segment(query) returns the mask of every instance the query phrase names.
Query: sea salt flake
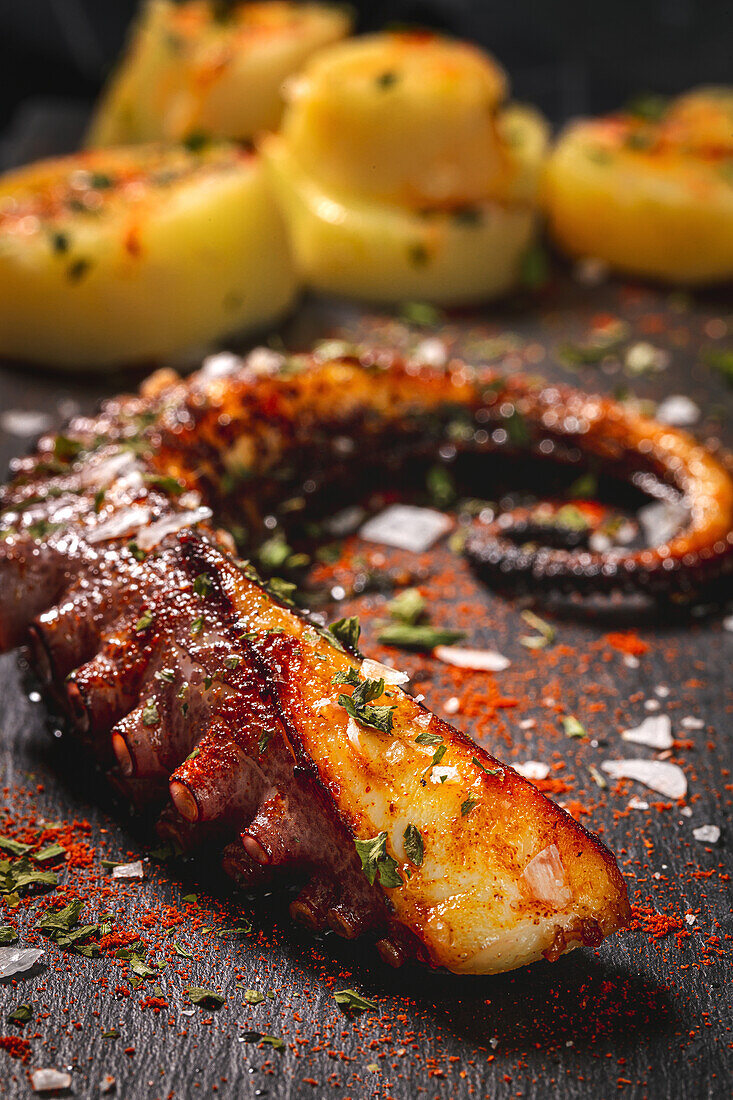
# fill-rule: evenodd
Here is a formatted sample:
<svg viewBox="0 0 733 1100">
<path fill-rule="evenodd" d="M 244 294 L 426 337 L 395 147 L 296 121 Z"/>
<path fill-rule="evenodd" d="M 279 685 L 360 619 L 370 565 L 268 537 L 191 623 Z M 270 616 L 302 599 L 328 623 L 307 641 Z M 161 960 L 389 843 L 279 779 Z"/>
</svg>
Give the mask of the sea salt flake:
<svg viewBox="0 0 733 1100">
<path fill-rule="evenodd" d="M 661 705 L 659 701 L 655 699 L 647 699 L 644 703 L 644 708 L 648 711 L 653 712 L 659 710 Z"/>
<path fill-rule="evenodd" d="M 624 730 L 621 735 L 623 740 L 644 745 L 657 750 L 664 750 L 672 747 L 673 741 L 671 730 L 671 721 L 668 715 L 656 714 L 646 718 L 638 727 Z"/>
<path fill-rule="evenodd" d="M 225 351 L 208 356 L 204 360 L 200 372 L 205 378 L 210 379 L 225 377 L 235 373 L 242 367 L 242 359 L 234 353 Z"/>
<path fill-rule="evenodd" d="M 397 686 L 409 682 L 410 677 L 404 672 L 371 659 L 366 659 L 362 662 L 361 671 L 362 675 L 367 679 L 383 679 L 387 685 L 393 685 Z"/>
<path fill-rule="evenodd" d="M 30 1076 L 31 1086 L 34 1092 L 49 1092 L 57 1090 L 65 1090 L 71 1088 L 72 1078 L 70 1073 L 52 1068 L 39 1068 L 31 1071 Z"/>
<path fill-rule="evenodd" d="M 664 424 L 672 426 L 683 427 L 694 425 L 699 421 L 701 413 L 697 404 L 691 399 L 684 395 L 670 395 L 657 406 L 655 419 Z"/>
<path fill-rule="evenodd" d="M 528 718 L 519 722 L 519 727 L 523 730 L 527 730 L 532 729 L 536 727 L 536 719 L 532 718 Z"/>
<path fill-rule="evenodd" d="M 657 685 L 654 690 L 655 690 L 655 694 L 662 698 L 666 698 L 670 695 L 670 690 L 668 686 L 664 685 Z"/>
<path fill-rule="evenodd" d="M 418 553 L 422 553 L 431 547 L 453 527 L 452 520 L 444 514 L 434 510 L 410 505 L 392 505 L 366 522 L 358 532 L 364 540 Z"/>
<path fill-rule="evenodd" d="M 703 720 L 693 716 L 687 716 L 682 719 L 680 724 L 686 731 L 698 730 L 703 729 L 705 724 Z"/>
<path fill-rule="evenodd" d="M 675 537 L 678 532 L 689 519 L 689 511 L 684 505 L 678 502 L 666 501 L 656 501 L 641 508 L 637 513 L 637 518 L 641 526 L 647 545 L 651 547 L 665 544 Z"/>
<path fill-rule="evenodd" d="M 245 367 L 259 375 L 271 375 L 277 373 L 285 362 L 285 357 L 281 354 L 261 345 L 253 349 L 247 356 L 244 362 Z"/>
<path fill-rule="evenodd" d="M 210 518 L 213 514 L 210 508 L 200 507 L 195 510 L 179 512 L 165 517 L 139 531 L 137 537 L 137 543 L 141 550 L 150 550 L 167 536 L 189 526 L 194 526 Z"/>
<path fill-rule="evenodd" d="M 694 913 L 685 913 L 685 921 L 690 927 L 695 923 L 697 918 Z"/>
<path fill-rule="evenodd" d="M 691 806 L 683 806 L 680 810 L 681 816 L 688 818 L 692 817 L 693 812 Z"/>
<path fill-rule="evenodd" d="M 428 337 L 421 341 L 415 348 L 411 357 L 418 362 L 439 368 L 445 366 L 448 360 L 448 353 L 444 341 L 438 337 Z"/>
<path fill-rule="evenodd" d="M 131 863 L 117 865 L 112 870 L 112 878 L 122 880 L 141 880 L 144 876 L 143 865 L 141 861 L 136 861 Z"/>
<path fill-rule="evenodd" d="M 530 780 L 542 780 L 546 779 L 550 771 L 549 765 L 543 762 L 531 760 L 523 763 L 516 763 L 512 765 L 515 771 L 522 776 Z"/>
<path fill-rule="evenodd" d="M 458 769 L 454 766 L 441 766 L 434 766 L 431 771 L 430 778 L 431 783 L 436 784 L 443 784 L 447 782 L 453 782 L 460 779 Z"/>
<path fill-rule="evenodd" d="M 0 978 L 7 978 L 26 971 L 30 970 L 43 955 L 44 951 L 40 949 L 24 949 L 13 947 L 0 948 Z"/>
<path fill-rule="evenodd" d="M 629 668 L 636 669 L 640 667 L 640 662 L 638 658 L 632 655 L 625 655 L 623 659 L 624 665 Z"/>
<path fill-rule="evenodd" d="M 649 802 L 639 799 L 633 796 L 628 803 L 628 809 L 639 810 L 643 811 L 649 809 Z"/>
<path fill-rule="evenodd" d="M 567 885 L 564 868 L 557 845 L 552 844 L 543 850 L 528 863 L 524 869 L 523 874 L 534 897 L 556 909 L 560 909 L 567 905 L 573 896 Z"/>
<path fill-rule="evenodd" d="M 717 825 L 703 825 L 693 829 L 693 835 L 695 839 L 703 843 L 716 844 L 720 838 L 721 830 Z"/>
<path fill-rule="evenodd" d="M 509 667 L 511 663 L 509 659 L 496 651 L 472 649 L 453 646 L 441 646 L 435 648 L 433 655 L 442 662 L 456 667 L 475 671 L 498 672 L 503 671 Z"/>
<path fill-rule="evenodd" d="M 94 544 L 135 534 L 143 527 L 150 522 L 151 515 L 149 507 L 133 506 L 128 508 L 124 508 L 114 514 L 107 520 L 98 524 L 85 534 L 87 542 Z"/>
<path fill-rule="evenodd" d="M 0 414 L 0 428 L 9 434 L 17 437 L 26 438 L 39 435 L 48 430 L 52 422 L 50 416 L 44 412 L 32 410 L 23 410 L 11 409 Z"/>
<path fill-rule="evenodd" d="M 614 779 L 624 778 L 633 780 L 642 784 L 670 799 L 684 798 L 687 792 L 687 781 L 684 773 L 680 767 L 668 762 L 640 759 L 605 761 L 601 764 L 601 768 Z"/>
<path fill-rule="evenodd" d="M 628 348 L 625 358 L 625 366 L 633 374 L 642 374 L 652 371 L 660 371 L 667 368 L 669 361 L 669 355 L 665 350 L 654 345 L 647 341 L 639 341 Z"/>
</svg>

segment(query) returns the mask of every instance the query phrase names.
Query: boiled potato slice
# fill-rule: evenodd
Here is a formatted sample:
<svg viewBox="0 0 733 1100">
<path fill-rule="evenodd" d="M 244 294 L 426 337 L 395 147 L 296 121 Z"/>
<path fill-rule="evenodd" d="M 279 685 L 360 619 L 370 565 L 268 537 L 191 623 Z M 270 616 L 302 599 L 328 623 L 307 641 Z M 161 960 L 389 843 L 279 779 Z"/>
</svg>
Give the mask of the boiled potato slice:
<svg viewBox="0 0 733 1100">
<path fill-rule="evenodd" d="M 101 151 L 41 162 L 0 178 L 0 355 L 66 368 L 102 368 L 119 363 L 157 361 L 234 332 L 269 322 L 287 310 L 295 294 L 295 278 L 285 229 L 259 157 L 228 145 L 215 145 L 194 153 L 184 148 L 144 147 Z"/>
<path fill-rule="evenodd" d="M 572 124 L 560 138 L 546 168 L 545 199 L 551 232 L 560 247 L 573 256 L 600 258 L 621 271 L 671 282 L 702 284 L 733 278 L 733 92 L 695 92 L 673 103 L 658 121 L 623 115 Z"/>
<path fill-rule="evenodd" d="M 285 78 L 297 71 L 313 52 L 349 33 L 351 20 L 346 10 L 322 4 L 293 3 L 280 0 L 258 3 L 234 3 L 226 6 L 205 0 L 148 0 L 132 33 L 127 51 L 100 102 L 89 134 L 88 145 L 98 146 L 159 140 L 179 140 L 193 133 L 246 141 L 262 130 L 277 128 L 282 110 L 281 87 Z"/>
<path fill-rule="evenodd" d="M 262 145 L 287 219 L 298 272 L 307 284 L 318 290 L 380 302 L 416 299 L 447 305 L 466 304 L 497 296 L 512 288 L 519 279 L 523 255 L 534 237 L 537 215 L 532 206 L 488 201 L 450 211 L 418 211 L 327 191 L 300 167 L 281 135 L 270 135 Z"/>
<path fill-rule="evenodd" d="M 288 87 L 289 105 L 283 119 L 283 132 L 289 147 L 305 170 L 329 191 L 342 191 L 356 196 L 416 208 L 455 207 L 487 199 L 505 186 L 509 171 L 507 152 L 497 127 L 496 113 L 507 91 L 504 73 L 492 59 L 476 46 L 426 33 L 387 33 L 348 40 L 316 55 Z"/>
</svg>

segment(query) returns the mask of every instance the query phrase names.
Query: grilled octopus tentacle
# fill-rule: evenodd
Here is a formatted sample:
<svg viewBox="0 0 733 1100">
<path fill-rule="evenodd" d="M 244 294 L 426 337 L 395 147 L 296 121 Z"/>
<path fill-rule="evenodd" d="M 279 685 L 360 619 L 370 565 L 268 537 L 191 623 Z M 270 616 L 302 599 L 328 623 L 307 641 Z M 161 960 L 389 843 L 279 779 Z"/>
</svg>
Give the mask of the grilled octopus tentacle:
<svg viewBox="0 0 733 1100">
<path fill-rule="evenodd" d="M 219 845 L 225 870 L 248 888 L 293 871 L 304 881 L 291 915 L 313 929 L 332 928 L 347 938 L 370 932 L 383 958 L 396 966 L 414 957 L 461 972 L 494 972 L 591 943 L 626 925 L 629 911 L 624 884 L 610 852 L 526 781 L 392 686 L 375 684 L 382 725 L 350 717 L 342 699 L 366 678 L 359 655 L 343 647 L 233 556 L 233 540 L 210 525 L 212 512 L 246 526 L 253 542 L 265 531 L 265 516 L 287 508 L 305 480 L 307 490 L 348 478 L 363 455 L 394 459 L 408 452 L 434 453 L 446 436 L 478 451 L 510 446 L 575 462 L 581 454 L 594 454 L 619 471 L 659 476 L 685 494 L 692 515 L 685 533 L 647 552 L 591 555 L 579 548 L 518 548 L 506 530 L 489 528 L 471 550 L 491 567 L 570 582 L 593 576 L 623 576 L 641 587 L 721 574 L 731 566 L 733 487 L 723 464 L 684 435 L 637 417 L 606 400 L 457 365 L 443 372 L 380 355 L 326 361 L 304 356 L 277 363 L 259 353 L 228 375 L 207 369 L 185 381 L 158 376 L 139 395 L 107 402 L 97 417 L 74 420 L 64 436 L 43 438 L 35 454 L 14 464 L 14 480 L 1 491 L 3 540 L 0 544 L 0 646 L 8 649 L 26 640 L 46 683 L 66 701 L 72 724 L 102 760 L 116 760 L 112 778 L 132 799 L 161 805 L 159 831 L 188 851 L 203 843 Z M 421 835 L 422 855 L 405 846 L 409 828 Z M 433 774 L 434 744 L 446 747 L 440 775 Z"/>
</svg>

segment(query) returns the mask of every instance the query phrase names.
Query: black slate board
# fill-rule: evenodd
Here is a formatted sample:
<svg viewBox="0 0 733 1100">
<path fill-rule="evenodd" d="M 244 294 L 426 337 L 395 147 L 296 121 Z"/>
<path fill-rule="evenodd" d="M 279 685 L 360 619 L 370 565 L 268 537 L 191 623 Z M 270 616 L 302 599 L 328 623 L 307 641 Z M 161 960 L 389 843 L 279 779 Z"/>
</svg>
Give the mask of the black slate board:
<svg viewBox="0 0 733 1100">
<path fill-rule="evenodd" d="M 730 785 L 733 633 L 724 629 L 721 607 L 690 618 L 634 624 L 650 648 L 634 669 L 602 639 L 610 625 L 557 620 L 558 644 L 531 654 L 517 640 L 527 632 L 516 602 L 488 591 L 461 566 L 454 592 L 440 577 L 452 555 L 444 542 L 431 553 L 426 583 L 433 620 L 467 628 L 475 645 L 495 647 L 512 659 L 512 668 L 494 678 L 502 693 L 520 698 L 519 708 L 496 711 L 496 721 L 482 733 L 486 747 L 509 760 L 565 761 L 570 790 L 554 797 L 592 807 L 581 819 L 620 854 L 633 901 L 679 918 L 685 935 L 677 947 L 673 933 L 654 940 L 642 927 L 593 950 L 497 978 L 461 978 L 418 970 L 390 971 L 366 944 L 347 945 L 332 935 L 315 940 L 290 926 L 282 893 L 244 902 L 206 865 L 146 864 L 146 882 L 124 888 L 117 927 L 140 927 L 141 916 L 192 891 L 220 901 L 215 927 L 231 926 L 243 910 L 255 929 L 240 939 L 193 931 L 194 920 L 183 921 L 174 934 L 203 957 L 173 960 L 159 980 L 169 1004 L 160 1014 L 139 1007 L 149 986 L 123 997 L 113 992 L 123 975 L 112 961 L 61 954 L 53 944 L 31 975 L 14 985 L 0 982 L 0 1033 L 30 1037 L 33 1052 L 26 1067 L 0 1050 L 0 1096 L 28 1096 L 27 1068 L 73 1066 L 73 1096 L 96 1097 L 103 1076 L 112 1074 L 121 1097 L 271 1096 L 414 1097 L 638 1098 L 728 1097 L 731 1093 L 731 1002 Z M 697 301 L 614 283 L 587 289 L 562 276 L 535 301 L 447 320 L 445 332 L 457 338 L 474 331 L 516 333 L 519 359 L 547 376 L 606 390 L 622 385 L 647 398 L 686 392 L 715 417 L 731 410 L 730 391 L 700 360 L 701 346 L 730 347 L 733 321 L 730 296 Z M 117 804 L 100 776 L 58 730 L 15 655 L 0 658 L 0 764 L 7 814 L 26 819 L 30 806 L 47 821 L 88 820 L 88 845 L 110 858 L 145 855 L 146 824 Z M 656 699 L 686 744 L 674 753 L 688 774 L 690 817 L 677 808 L 626 811 L 630 796 L 660 803 L 662 797 L 630 783 L 624 794 L 597 789 L 588 769 L 609 758 L 656 755 L 621 741 L 619 731 L 643 720 L 646 699 Z M 565 340 L 583 338 L 598 315 L 607 312 L 631 324 L 627 345 L 643 339 L 670 354 L 666 370 L 630 380 L 616 360 L 607 371 L 586 369 L 574 380 L 551 353 Z M 100 397 L 134 383 L 133 377 L 70 378 L 8 367 L 0 371 L 0 411 L 23 408 L 56 413 L 64 398 L 91 409 Z M 328 303 L 310 301 L 281 332 L 287 346 L 299 346 L 344 324 L 348 333 L 367 329 L 388 340 L 405 338 L 405 329 Z M 395 655 L 437 710 L 456 691 L 447 670 L 428 659 Z M 379 1010 L 351 1020 L 337 1008 L 331 993 L 342 986 L 355 987 L 376 1002 Z M 189 984 L 211 986 L 226 994 L 227 1004 L 217 1013 L 191 1008 L 181 990 Z M 547 699 L 550 693 L 587 726 L 592 740 L 567 740 Z M 10 1006 L 31 1000 L 36 1018 L 21 1031 L 3 1021 Z M 273 1034 L 287 1042 L 282 1054 L 242 1040 L 248 1031 Z M 691 828 L 710 823 L 722 826 L 722 841 L 714 847 L 694 841 Z M 340 604 L 339 614 L 378 609 L 384 597 L 370 594 Z M 0 443 L 3 463 L 30 443 L 4 432 Z M 275 993 L 258 1006 L 247 1005 L 235 983 Z M 465 681 L 469 691 L 484 692 L 487 679 L 475 673 Z M 702 718 L 705 728 L 686 732 L 680 723 L 685 715 Z M 697 427 L 701 436 L 722 433 L 719 418 Z M 21 927 L 33 923 L 36 904 L 19 910 Z M 454 724 L 475 733 L 476 722 L 458 712 Z M 367 622 L 364 649 L 373 651 L 376 629 Z M 390 552 L 387 565 L 409 566 L 408 556 Z M 120 1030 L 118 1040 L 101 1038 L 111 1026 Z M 536 729 L 519 726 L 534 716 Z"/>
</svg>

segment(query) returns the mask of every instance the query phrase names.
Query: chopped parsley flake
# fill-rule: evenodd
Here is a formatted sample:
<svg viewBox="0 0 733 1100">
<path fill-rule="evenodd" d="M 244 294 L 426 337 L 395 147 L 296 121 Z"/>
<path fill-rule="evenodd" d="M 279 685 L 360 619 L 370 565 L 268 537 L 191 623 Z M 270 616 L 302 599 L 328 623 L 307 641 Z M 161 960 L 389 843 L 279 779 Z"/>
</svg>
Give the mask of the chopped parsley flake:
<svg viewBox="0 0 733 1100">
<path fill-rule="evenodd" d="M 359 1013 L 369 1010 L 378 1010 L 378 1006 L 373 1002 L 365 998 L 353 989 L 348 989 L 337 990 L 333 992 L 334 999 L 339 1006 L 345 1010 L 350 1012 Z"/>
<path fill-rule="evenodd" d="M 403 834 L 404 850 L 407 857 L 414 866 L 418 867 L 422 866 L 424 855 L 424 842 L 421 834 L 415 825 L 410 823 L 407 826 Z"/>
<path fill-rule="evenodd" d="M 397 861 L 387 853 L 386 848 L 387 833 L 383 831 L 373 838 L 365 841 L 356 840 L 355 845 L 362 864 L 362 869 L 369 883 L 373 885 L 378 874 L 380 884 L 388 889 L 403 885 L 403 880 L 397 869 Z"/>
</svg>

